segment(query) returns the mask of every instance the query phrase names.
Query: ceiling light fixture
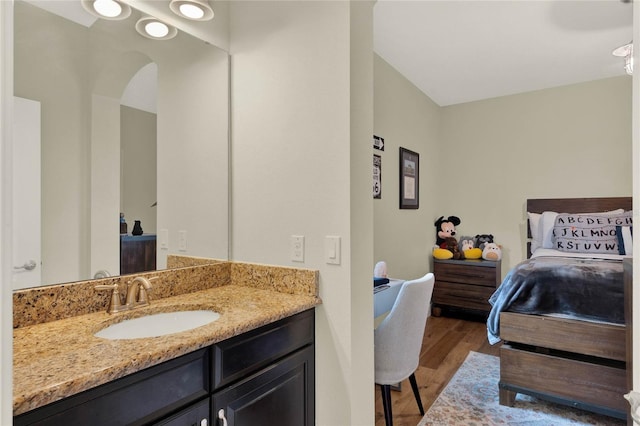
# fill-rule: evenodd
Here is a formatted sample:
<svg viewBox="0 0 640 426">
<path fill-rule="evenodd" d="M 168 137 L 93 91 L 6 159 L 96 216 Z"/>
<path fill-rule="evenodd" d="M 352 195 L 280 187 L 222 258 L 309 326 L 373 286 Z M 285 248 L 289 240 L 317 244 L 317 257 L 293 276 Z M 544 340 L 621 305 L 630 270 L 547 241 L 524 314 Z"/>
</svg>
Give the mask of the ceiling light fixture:
<svg viewBox="0 0 640 426">
<path fill-rule="evenodd" d="M 205 21 L 210 20 L 214 17 L 214 13 L 207 0 L 171 0 L 169 7 L 177 15 L 187 19 L 201 21 Z"/>
<path fill-rule="evenodd" d="M 137 21 L 135 27 L 139 34 L 143 35 L 145 37 L 155 40 L 168 40 L 175 37 L 177 34 L 177 29 L 151 16 L 144 16 Z"/>
<path fill-rule="evenodd" d="M 123 20 L 130 16 L 131 12 L 130 6 L 118 0 L 81 0 L 81 4 L 86 11 L 95 16 L 102 19 L 113 20 Z"/>
<path fill-rule="evenodd" d="M 633 42 L 629 42 L 629 43 L 619 47 L 613 50 L 612 54 L 617 57 L 621 57 L 624 58 L 624 69 L 628 75 L 633 75 Z"/>
</svg>

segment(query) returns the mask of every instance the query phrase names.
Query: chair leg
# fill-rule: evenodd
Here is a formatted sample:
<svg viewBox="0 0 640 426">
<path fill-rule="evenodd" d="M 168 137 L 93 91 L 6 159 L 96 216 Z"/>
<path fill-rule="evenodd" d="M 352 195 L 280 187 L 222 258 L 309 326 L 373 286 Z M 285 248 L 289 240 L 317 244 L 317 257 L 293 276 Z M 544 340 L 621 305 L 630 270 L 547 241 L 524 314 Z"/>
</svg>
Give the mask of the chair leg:
<svg viewBox="0 0 640 426">
<path fill-rule="evenodd" d="M 412 373 L 409 378 L 413 392 L 419 408 L 420 414 L 423 415 L 425 414 L 424 409 L 422 404 L 418 386 L 416 381 L 415 374 L 416 373 Z"/>
<path fill-rule="evenodd" d="M 390 385 L 380 385 L 381 389 L 383 406 L 384 408 L 385 422 L 386 426 L 393 426 L 392 415 L 391 394 L 391 390 Z"/>
</svg>

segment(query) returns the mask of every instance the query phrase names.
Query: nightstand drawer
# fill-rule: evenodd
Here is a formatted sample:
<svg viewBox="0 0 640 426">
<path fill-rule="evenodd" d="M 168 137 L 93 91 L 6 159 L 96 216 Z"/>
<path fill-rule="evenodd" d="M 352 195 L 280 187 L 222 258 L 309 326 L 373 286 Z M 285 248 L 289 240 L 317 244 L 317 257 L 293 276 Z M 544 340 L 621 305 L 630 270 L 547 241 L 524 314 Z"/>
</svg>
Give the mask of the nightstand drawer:
<svg viewBox="0 0 640 426">
<path fill-rule="evenodd" d="M 472 261 L 468 261 L 462 268 L 460 263 L 442 263 L 436 262 L 434 265 L 434 273 L 436 280 L 461 283 L 478 286 L 484 286 L 496 288 L 499 283 L 500 278 L 496 271 L 496 267 L 473 265 Z"/>
<path fill-rule="evenodd" d="M 488 312 L 491 308 L 488 300 L 500 284 L 501 280 L 501 261 L 496 262 L 481 260 L 442 260 L 434 259 L 434 268 L 435 282 L 433 296 L 433 316 L 439 316 L 443 308 L 452 308 Z"/>
<path fill-rule="evenodd" d="M 488 300 L 495 291 L 495 287 L 473 286 L 462 284 L 443 281 L 438 281 L 438 285 L 434 288 L 433 297 L 433 301 L 435 304 L 488 311 L 491 307 Z"/>
</svg>

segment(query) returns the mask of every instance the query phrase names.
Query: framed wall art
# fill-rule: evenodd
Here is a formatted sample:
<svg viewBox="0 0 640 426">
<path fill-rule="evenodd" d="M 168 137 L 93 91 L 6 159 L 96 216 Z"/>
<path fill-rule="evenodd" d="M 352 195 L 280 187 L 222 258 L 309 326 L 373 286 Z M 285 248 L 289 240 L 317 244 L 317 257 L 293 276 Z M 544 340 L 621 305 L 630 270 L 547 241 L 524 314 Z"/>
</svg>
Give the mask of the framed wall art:
<svg viewBox="0 0 640 426">
<path fill-rule="evenodd" d="M 399 181 L 399 197 L 400 201 L 399 206 L 400 209 L 419 209 L 419 154 L 401 147 L 399 149 L 399 168 L 400 172 Z"/>
<path fill-rule="evenodd" d="M 373 157 L 373 199 L 381 199 L 381 156 L 374 154 Z"/>
</svg>

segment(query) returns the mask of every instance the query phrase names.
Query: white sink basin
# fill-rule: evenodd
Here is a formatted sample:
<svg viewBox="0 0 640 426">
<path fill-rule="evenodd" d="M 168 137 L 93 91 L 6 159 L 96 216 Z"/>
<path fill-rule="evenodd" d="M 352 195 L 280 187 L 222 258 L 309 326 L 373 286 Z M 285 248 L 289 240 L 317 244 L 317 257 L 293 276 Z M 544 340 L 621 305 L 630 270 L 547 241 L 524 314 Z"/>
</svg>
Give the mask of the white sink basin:
<svg viewBox="0 0 640 426">
<path fill-rule="evenodd" d="M 194 310 L 192 311 L 182 311 L 154 314 L 127 320 L 114 324 L 103 329 L 96 333 L 95 336 L 111 340 L 124 339 L 132 339 L 154 337 L 177 333 L 193 329 L 208 324 L 217 320 L 220 316 L 218 313 L 206 310 Z"/>
</svg>

